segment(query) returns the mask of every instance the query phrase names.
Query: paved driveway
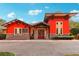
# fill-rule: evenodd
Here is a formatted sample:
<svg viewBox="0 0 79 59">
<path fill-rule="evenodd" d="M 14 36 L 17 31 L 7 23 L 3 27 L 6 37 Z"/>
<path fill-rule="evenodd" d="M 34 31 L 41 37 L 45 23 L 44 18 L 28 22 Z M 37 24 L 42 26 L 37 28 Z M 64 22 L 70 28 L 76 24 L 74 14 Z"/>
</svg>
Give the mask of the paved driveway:
<svg viewBox="0 0 79 59">
<path fill-rule="evenodd" d="M 78 53 L 79 53 L 79 41 L 75 40 L 30 40 L 32 41 L 28 40 L 1 40 L 0 43 L 0 52 L 12 52 L 19 56 L 61 56 L 62 55 L 63 56 L 65 54 Z"/>
</svg>

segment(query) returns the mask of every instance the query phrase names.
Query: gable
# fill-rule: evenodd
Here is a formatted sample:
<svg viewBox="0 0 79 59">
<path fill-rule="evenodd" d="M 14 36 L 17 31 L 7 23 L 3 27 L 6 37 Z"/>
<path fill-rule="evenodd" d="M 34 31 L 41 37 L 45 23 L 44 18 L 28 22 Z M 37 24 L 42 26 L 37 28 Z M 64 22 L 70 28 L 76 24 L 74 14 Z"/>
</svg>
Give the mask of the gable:
<svg viewBox="0 0 79 59">
<path fill-rule="evenodd" d="M 21 25 L 21 24 L 30 26 L 30 25 L 20 20 L 16 19 L 14 20 L 13 20 L 2 25 L 3 26 L 8 27 L 10 25 L 14 24 Z"/>
<path fill-rule="evenodd" d="M 34 24 L 31 26 L 36 27 L 49 27 L 49 25 L 43 22 L 41 22 L 39 23 Z"/>
<path fill-rule="evenodd" d="M 52 19 L 52 21 L 55 17 L 57 19 L 58 18 L 62 18 L 67 20 L 68 19 L 72 16 L 73 16 L 78 13 L 46 13 L 44 18 L 44 22 L 46 22 L 47 23 L 49 19 Z"/>
</svg>

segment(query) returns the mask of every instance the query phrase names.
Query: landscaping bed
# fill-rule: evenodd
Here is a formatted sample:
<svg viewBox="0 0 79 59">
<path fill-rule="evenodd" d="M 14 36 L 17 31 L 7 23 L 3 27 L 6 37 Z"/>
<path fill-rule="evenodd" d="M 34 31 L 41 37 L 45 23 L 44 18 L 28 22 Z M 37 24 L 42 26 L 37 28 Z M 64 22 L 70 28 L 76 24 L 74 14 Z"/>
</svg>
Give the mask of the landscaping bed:
<svg viewBox="0 0 79 59">
<path fill-rule="evenodd" d="M 6 39 L 6 34 L 0 34 L 0 40 Z"/>
<path fill-rule="evenodd" d="M 70 40 L 74 39 L 74 36 L 53 36 L 52 39 L 55 40 Z"/>
<path fill-rule="evenodd" d="M 0 56 L 15 56 L 15 54 L 10 52 L 0 52 Z"/>
<path fill-rule="evenodd" d="M 79 56 L 79 54 L 67 54 L 64 56 Z"/>
</svg>

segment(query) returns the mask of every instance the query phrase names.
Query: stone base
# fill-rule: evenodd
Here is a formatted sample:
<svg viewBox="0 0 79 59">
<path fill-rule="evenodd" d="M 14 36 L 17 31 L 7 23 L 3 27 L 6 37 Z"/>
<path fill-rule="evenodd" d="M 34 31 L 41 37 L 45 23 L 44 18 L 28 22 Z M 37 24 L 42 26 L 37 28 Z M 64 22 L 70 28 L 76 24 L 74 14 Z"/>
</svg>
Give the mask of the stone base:
<svg viewBox="0 0 79 59">
<path fill-rule="evenodd" d="M 30 39 L 30 37 L 28 33 L 24 34 L 14 34 L 16 35 L 12 34 L 7 34 L 7 35 L 6 39 L 9 40 L 25 40 Z"/>
</svg>

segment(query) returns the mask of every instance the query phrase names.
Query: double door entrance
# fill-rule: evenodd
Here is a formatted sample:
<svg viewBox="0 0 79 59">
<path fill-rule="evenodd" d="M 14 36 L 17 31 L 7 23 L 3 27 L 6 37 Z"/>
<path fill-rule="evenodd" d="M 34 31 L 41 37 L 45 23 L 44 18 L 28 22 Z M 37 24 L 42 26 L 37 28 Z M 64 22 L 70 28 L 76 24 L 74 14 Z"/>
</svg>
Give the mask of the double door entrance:
<svg viewBox="0 0 79 59">
<path fill-rule="evenodd" d="M 45 33 L 44 29 L 39 29 L 38 32 L 38 39 L 44 39 L 45 37 Z"/>
</svg>

